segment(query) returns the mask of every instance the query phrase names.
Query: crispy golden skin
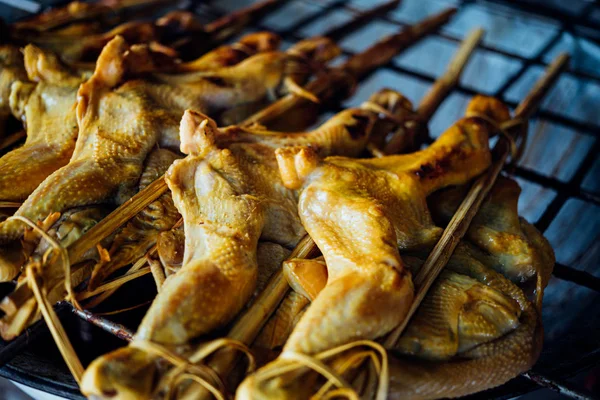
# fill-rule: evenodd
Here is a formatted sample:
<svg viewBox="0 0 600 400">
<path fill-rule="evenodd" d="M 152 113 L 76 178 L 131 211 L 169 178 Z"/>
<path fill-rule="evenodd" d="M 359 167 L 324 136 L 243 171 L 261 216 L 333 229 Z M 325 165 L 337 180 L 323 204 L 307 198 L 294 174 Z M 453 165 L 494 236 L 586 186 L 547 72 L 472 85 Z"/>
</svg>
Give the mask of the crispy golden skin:
<svg viewBox="0 0 600 400">
<path fill-rule="evenodd" d="M 471 225 L 466 235 L 467 239 L 481 250 L 474 255 L 483 262 L 516 283 L 522 283 L 534 277 L 539 270 L 545 285 L 551 273 L 553 262 L 548 262 L 547 257 L 540 257 L 539 254 L 548 254 L 547 250 L 538 251 L 539 246 L 535 243 L 543 243 L 538 234 L 527 227 L 528 223 L 519 217 L 517 210 L 518 200 L 521 190 L 516 181 L 503 177 L 499 177 L 498 182 L 491 191 Z M 460 186 L 436 192 L 427 200 L 435 220 L 443 225 L 447 224 L 468 191 L 468 186 Z"/>
<path fill-rule="evenodd" d="M 473 255 L 473 247 L 468 244 L 459 244 L 447 266 L 431 289 L 401 338 L 397 351 L 390 360 L 390 399 L 431 399 L 462 396 L 502 384 L 530 368 L 538 357 L 542 342 L 542 330 L 537 311 L 521 289 L 500 274 L 479 262 Z"/>
<path fill-rule="evenodd" d="M 487 141 L 495 128 L 485 121 L 475 118 L 463 118 L 456 123 L 428 148 L 411 154 L 358 160 L 341 157 L 329 157 L 321 162 L 309 148 L 279 149 L 277 155 L 284 183 L 289 187 L 300 188 L 299 213 L 304 226 L 324 255 L 328 270 L 327 284 L 303 315 L 285 344 L 284 351 L 312 354 L 360 339 L 375 339 L 387 333 L 401 322 L 412 300 L 413 290 L 410 274 L 400 256 L 398 249 L 415 250 L 431 247 L 440 235 L 441 229 L 435 226 L 429 214 L 426 202 L 427 195 L 443 187 L 464 183 L 487 168 L 491 158 Z M 281 387 L 281 381 L 275 380 L 259 385 L 251 376 L 244 381 L 236 393 L 239 398 L 267 398 L 271 396 L 292 395 L 290 391 Z M 469 105 L 469 109 L 488 114 L 499 123 L 509 120 L 509 113 L 505 106 L 496 100 L 477 96 Z"/>
<path fill-rule="evenodd" d="M 103 203 L 119 203 L 131 197 L 142 170 L 143 163 L 150 149 L 157 145 L 169 148 L 179 147 L 178 123 L 185 108 L 211 113 L 217 113 L 226 108 L 259 100 L 278 89 L 287 77 L 300 73 L 292 66 L 297 64 L 297 55 L 283 52 L 271 52 L 258 54 L 235 66 L 208 73 L 204 77 L 188 84 L 176 86 L 151 83 L 140 80 L 132 80 L 121 83 L 130 69 L 143 68 L 134 47 L 130 49 L 122 38 L 117 37 L 106 46 L 98 60 L 94 75 L 80 86 L 78 93 L 77 114 L 79 134 L 72 158 L 68 164 L 53 173 L 30 195 L 16 213 L 36 221 L 43 218 L 52 212 L 60 212 L 73 207 Z M 19 237 L 22 231 L 21 225 L 11 222 L 0 223 L 0 238 L 4 241 Z M 308 41 L 304 45 L 308 51 L 312 42 Z M 321 46 L 322 40 L 315 44 Z M 302 71 L 305 76 L 309 71 Z"/>
<path fill-rule="evenodd" d="M 171 82 L 183 82 L 192 80 L 196 76 L 194 72 L 208 71 L 227 66 L 233 66 L 248 57 L 261 52 L 275 51 L 279 47 L 281 40 L 279 36 L 270 32 L 259 32 L 246 35 L 237 42 L 232 45 L 224 45 L 217 48 L 194 60 L 174 65 L 174 72 L 179 73 L 173 76 L 169 75 L 164 76 L 166 81 L 169 77 Z M 187 72 L 187 74 L 180 74 L 183 72 Z"/>
<path fill-rule="evenodd" d="M 24 145 L 9 152 L 0 158 L 0 199 L 7 201 L 21 201 L 27 198 L 44 179 L 59 168 L 67 164 L 73 152 L 78 131 L 75 113 L 76 94 L 83 78 L 67 69 L 53 54 L 41 50 L 30 44 L 24 50 L 25 65 L 30 83 L 25 79 L 13 82 L 10 98 L 10 106 L 13 114 L 24 122 L 27 129 L 27 138 Z"/>
<path fill-rule="evenodd" d="M 238 132 L 244 140 L 232 144 L 231 127 L 220 131 L 213 121 L 194 112 L 186 112 L 181 124 L 181 150 L 189 156 L 173 164 L 166 177 L 175 203 L 184 219 L 185 247 L 183 266 L 165 282 L 138 330 L 135 339 L 152 341 L 171 346 L 183 344 L 230 321 L 249 299 L 256 285 L 258 266 L 256 252 L 259 239 L 271 241 L 292 248 L 305 233 L 298 217 L 295 191 L 285 188 L 279 174 L 275 153 L 276 146 L 294 143 L 295 136 L 291 134 L 257 132 L 255 141 L 248 141 L 248 131 Z M 340 113 L 331 121 L 312 132 L 296 134 L 301 143 L 312 143 L 325 154 L 330 151 L 340 151 L 354 156 L 363 149 L 370 133 L 376 125 L 379 113 L 361 109 L 352 109 Z M 111 355 L 99 358 L 86 370 L 82 386 L 83 393 L 100 396 L 107 390 L 124 397 L 133 389 L 123 387 L 129 379 L 113 375 L 111 371 L 121 371 L 121 367 L 112 367 L 105 365 L 115 362 L 126 364 L 141 359 L 134 344 L 129 350 L 133 357 L 129 360 L 124 349 L 117 360 Z M 150 363 L 155 358 L 149 356 L 143 361 Z M 220 143 L 226 143 L 227 149 L 218 148 Z M 388 92 L 381 100 L 391 97 Z"/>
</svg>

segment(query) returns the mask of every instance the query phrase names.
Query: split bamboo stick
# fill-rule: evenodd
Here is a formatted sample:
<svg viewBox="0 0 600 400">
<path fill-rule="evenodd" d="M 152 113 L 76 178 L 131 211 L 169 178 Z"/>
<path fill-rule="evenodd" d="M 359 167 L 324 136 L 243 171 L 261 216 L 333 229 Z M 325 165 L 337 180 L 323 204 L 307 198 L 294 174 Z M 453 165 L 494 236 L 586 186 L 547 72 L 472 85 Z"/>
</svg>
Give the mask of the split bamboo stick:
<svg viewBox="0 0 600 400">
<path fill-rule="evenodd" d="M 466 232 L 473 218 L 478 211 L 483 201 L 493 186 L 509 155 L 511 148 L 509 141 L 505 136 L 500 136 L 492 151 L 494 162 L 487 172 L 477 179 L 444 231 L 441 237 L 424 264 L 415 277 L 414 283 L 417 290 L 414 301 L 404 321 L 388 335 L 384 343 L 386 348 L 391 348 L 395 346 L 399 338 L 417 309 L 432 284 L 448 261 L 459 242 Z M 514 120 L 527 120 L 536 111 L 544 97 L 552 87 L 562 71 L 567 67 L 569 58 L 568 54 L 562 53 L 547 68 L 544 75 L 539 79 L 526 97 L 519 105 L 515 111 Z"/>
</svg>

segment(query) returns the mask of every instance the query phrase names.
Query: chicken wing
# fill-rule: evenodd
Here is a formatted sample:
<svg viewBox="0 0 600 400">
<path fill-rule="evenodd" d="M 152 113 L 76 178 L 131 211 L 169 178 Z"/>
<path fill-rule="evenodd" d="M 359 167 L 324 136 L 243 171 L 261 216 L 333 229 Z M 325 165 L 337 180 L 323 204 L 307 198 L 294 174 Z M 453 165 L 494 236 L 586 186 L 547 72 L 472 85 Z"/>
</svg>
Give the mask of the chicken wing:
<svg viewBox="0 0 600 400">
<path fill-rule="evenodd" d="M 183 217 L 185 233 L 185 251 L 181 269 L 166 281 L 138 329 L 135 340 L 147 340 L 170 346 L 182 345 L 229 322 L 247 302 L 255 288 L 258 268 L 256 256 L 258 239 L 274 242 L 289 248 L 294 246 L 305 233 L 298 217 L 295 192 L 284 187 L 278 172 L 275 150 L 277 146 L 293 144 L 295 139 L 305 144 L 312 144 L 324 154 L 334 151 L 354 155 L 362 151 L 379 117 L 379 112 L 361 109 L 352 109 L 340 113 L 328 123 L 309 133 L 295 134 L 257 132 L 253 134 L 237 128 L 218 129 L 213 121 L 197 113 L 187 111 L 181 123 L 181 150 L 189 156 L 173 164 L 166 177 L 176 205 Z M 123 377 L 124 365 L 133 363 L 131 370 L 148 370 L 147 364 L 154 362 L 155 357 L 137 349 L 134 342 L 132 346 L 104 356 L 94 361 L 86 371 L 82 384 L 83 393 L 100 396 L 108 390 L 122 397 L 130 395 L 145 395 L 139 390 L 150 390 L 147 382 L 142 385 L 134 376 Z M 389 92 L 380 98 L 387 101 L 391 96 Z M 220 149 L 219 144 L 227 145 L 225 149 Z M 239 141 L 232 143 L 237 134 Z"/>
</svg>

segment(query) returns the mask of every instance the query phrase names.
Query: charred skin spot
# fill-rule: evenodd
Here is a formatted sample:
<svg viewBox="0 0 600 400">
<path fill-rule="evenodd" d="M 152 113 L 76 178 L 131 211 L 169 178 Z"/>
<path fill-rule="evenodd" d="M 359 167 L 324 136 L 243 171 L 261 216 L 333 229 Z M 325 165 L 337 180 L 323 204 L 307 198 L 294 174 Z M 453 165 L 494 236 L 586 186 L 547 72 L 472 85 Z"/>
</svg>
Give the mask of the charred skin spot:
<svg viewBox="0 0 600 400">
<path fill-rule="evenodd" d="M 231 66 L 235 65 L 249 55 L 246 52 L 240 49 L 234 48 L 229 48 L 227 52 L 222 55 L 221 60 L 221 64 L 224 66 Z"/>
<path fill-rule="evenodd" d="M 357 114 L 353 116 L 354 120 L 352 124 L 348 124 L 345 126 L 348 132 L 353 140 L 357 140 L 362 138 L 366 135 L 368 130 L 372 123 L 372 119 L 369 116 L 361 114 Z"/>
<path fill-rule="evenodd" d="M 444 157 L 439 159 L 432 163 L 424 164 L 421 166 L 419 170 L 415 171 L 415 175 L 421 179 L 434 179 L 447 173 L 447 172 L 451 167 L 453 162 L 459 159 L 463 159 L 466 157 L 465 153 L 462 149 L 458 148 L 459 149 L 454 149 L 450 152 L 444 155 Z"/>
<path fill-rule="evenodd" d="M 313 48 L 311 49 L 307 49 L 302 51 L 302 55 L 307 59 L 313 59 L 317 51 L 317 48 Z"/>
</svg>

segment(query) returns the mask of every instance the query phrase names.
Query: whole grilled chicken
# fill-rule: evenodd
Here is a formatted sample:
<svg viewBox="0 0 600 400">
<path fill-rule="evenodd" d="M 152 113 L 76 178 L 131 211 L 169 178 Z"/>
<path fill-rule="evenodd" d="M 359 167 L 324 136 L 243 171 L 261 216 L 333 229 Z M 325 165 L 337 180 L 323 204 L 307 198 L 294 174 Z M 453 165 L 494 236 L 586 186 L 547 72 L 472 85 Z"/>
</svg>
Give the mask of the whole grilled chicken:
<svg viewBox="0 0 600 400">
<path fill-rule="evenodd" d="M 277 35 L 270 32 L 257 32 L 243 36 L 238 42 L 228 45 L 221 46 L 192 61 L 180 63 L 173 66 L 173 71 L 178 74 L 169 73 L 162 76 L 164 80 L 174 83 L 192 81 L 198 76 L 193 72 L 201 72 L 213 70 L 227 66 L 233 66 L 248 57 L 260 52 L 274 51 L 280 46 L 281 38 Z M 188 74 L 181 74 L 184 72 Z"/>
<path fill-rule="evenodd" d="M 184 344 L 229 322 L 249 299 L 255 288 L 258 271 L 256 252 L 259 239 L 274 242 L 289 248 L 294 246 L 305 233 L 297 214 L 296 193 L 284 187 L 279 174 L 274 152 L 277 147 L 300 143 L 312 145 L 325 155 L 335 151 L 354 156 L 362 151 L 372 130 L 376 127 L 380 113 L 363 109 L 350 109 L 340 113 L 315 131 L 304 133 L 253 132 L 235 127 L 219 130 L 213 121 L 199 114 L 187 111 L 181 123 L 181 150 L 189 156 L 173 164 L 166 177 L 176 205 L 183 217 L 185 232 L 185 252 L 181 269 L 167 279 L 138 329 L 135 340 L 147 340 L 172 347 Z M 100 357 L 87 369 L 82 382 L 82 390 L 85 394 L 99 396 L 109 391 L 119 398 L 147 396 L 152 389 L 149 371 L 153 371 L 156 357 L 136 348 L 135 341 L 128 347 Z M 140 380 L 134 375 L 126 375 L 126 371 L 145 371 L 149 379 Z M 391 92 L 385 92 L 381 97 L 384 106 L 390 102 Z"/>
<path fill-rule="evenodd" d="M 79 87 L 76 112 L 79 134 L 72 158 L 68 164 L 53 173 L 30 195 L 16 213 L 35 221 L 43 219 L 52 212 L 61 212 L 73 207 L 103 203 L 119 204 L 130 198 L 141 173 L 141 168 L 149 150 L 156 145 L 169 148 L 179 148 L 178 123 L 185 108 L 215 114 L 227 108 L 260 100 L 282 88 L 292 77 L 306 77 L 311 71 L 303 67 L 303 58 L 292 49 L 287 52 L 271 52 L 258 54 L 234 66 L 211 72 L 193 82 L 175 86 L 139 80 L 122 81 L 132 69 L 145 70 L 144 61 L 138 59 L 135 45 L 130 49 L 122 38 L 117 37 L 106 46 L 99 59 L 93 76 Z M 311 50 L 315 56 L 331 56 L 333 43 L 323 39 L 303 41 L 298 46 L 304 50 Z M 22 226 L 11 221 L 0 224 L 0 241 L 18 238 L 22 231 Z"/>
<path fill-rule="evenodd" d="M 330 157 L 321 161 L 309 147 L 279 148 L 277 155 L 283 181 L 286 186 L 300 190 L 298 209 L 303 225 L 324 255 L 328 271 L 327 284 L 314 300 L 295 327 L 285 345 L 280 359 L 264 368 L 285 364 L 285 352 L 314 354 L 357 340 L 378 338 L 389 332 L 402 321 L 412 301 L 413 289 L 410 273 L 399 252 L 399 248 L 413 251 L 431 247 L 439 237 L 441 229 L 433 224 L 425 198 L 433 192 L 447 186 L 465 183 L 488 167 L 491 160 L 488 141 L 495 128 L 489 122 L 476 118 L 463 118 L 445 132 L 427 149 L 410 154 L 370 159 L 352 159 L 341 157 Z M 254 398 L 293 397 L 298 381 L 287 387 L 284 378 L 259 383 L 251 376 L 242 383 L 237 393 L 238 398 Z M 469 104 L 468 111 L 482 113 L 500 124 L 510 118 L 508 109 L 495 99 L 477 96 Z"/>
</svg>

